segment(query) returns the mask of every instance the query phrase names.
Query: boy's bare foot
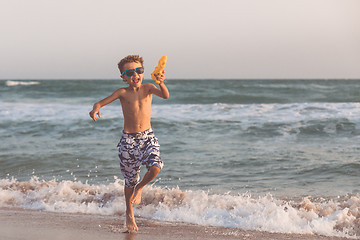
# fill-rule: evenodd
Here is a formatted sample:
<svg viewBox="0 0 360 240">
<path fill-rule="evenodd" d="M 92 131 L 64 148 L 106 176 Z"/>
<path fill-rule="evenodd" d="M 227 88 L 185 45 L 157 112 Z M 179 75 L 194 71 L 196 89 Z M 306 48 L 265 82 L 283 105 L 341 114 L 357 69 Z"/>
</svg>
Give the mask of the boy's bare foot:
<svg viewBox="0 0 360 240">
<path fill-rule="evenodd" d="M 127 214 L 126 217 L 126 226 L 128 230 L 127 232 L 130 233 L 133 231 L 138 231 L 138 228 L 136 224 L 134 216 L 132 215 Z"/>
<path fill-rule="evenodd" d="M 141 202 L 141 200 L 142 188 L 137 188 L 137 186 L 135 186 L 133 196 L 131 200 L 131 203 L 134 204 L 140 204 Z"/>
</svg>

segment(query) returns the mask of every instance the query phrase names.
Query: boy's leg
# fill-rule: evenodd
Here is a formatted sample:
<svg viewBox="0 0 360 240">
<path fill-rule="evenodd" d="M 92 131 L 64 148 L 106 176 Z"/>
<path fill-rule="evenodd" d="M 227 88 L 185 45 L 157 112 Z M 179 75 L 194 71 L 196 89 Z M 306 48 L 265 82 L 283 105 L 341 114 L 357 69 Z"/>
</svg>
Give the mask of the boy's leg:
<svg viewBox="0 0 360 240">
<path fill-rule="evenodd" d="M 147 172 L 145 174 L 142 180 L 136 185 L 134 189 L 134 193 L 132 197 L 131 202 L 133 204 L 140 204 L 141 200 L 141 195 L 143 187 L 149 183 L 157 176 L 161 169 L 159 167 L 155 166 L 151 166 Z"/>
<path fill-rule="evenodd" d="M 118 155 L 120 160 L 120 166 L 121 172 L 125 180 L 124 192 L 126 204 L 126 226 L 129 232 L 134 230 L 138 232 L 138 228 L 135 221 L 133 209 L 133 205 L 131 201 L 134 192 L 134 188 L 139 179 L 140 166 L 141 162 L 136 159 L 132 154 L 132 152 L 136 147 L 137 141 L 127 134 L 123 134 L 118 145 L 119 149 Z"/>
<path fill-rule="evenodd" d="M 138 231 L 138 228 L 135 221 L 133 209 L 133 206 L 131 202 L 132 196 L 133 196 L 134 188 L 125 186 L 124 189 L 126 204 L 126 226 L 129 232 L 130 231 L 134 231 L 132 230 Z"/>
</svg>

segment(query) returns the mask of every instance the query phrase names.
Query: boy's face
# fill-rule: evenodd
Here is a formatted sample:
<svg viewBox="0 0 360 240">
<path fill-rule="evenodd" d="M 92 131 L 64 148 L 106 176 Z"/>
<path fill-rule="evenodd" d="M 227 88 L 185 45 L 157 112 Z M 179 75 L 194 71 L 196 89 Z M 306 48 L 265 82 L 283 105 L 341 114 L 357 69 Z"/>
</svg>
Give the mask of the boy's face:
<svg viewBox="0 0 360 240">
<path fill-rule="evenodd" d="M 130 77 L 125 74 L 122 74 L 121 77 L 128 83 L 130 87 L 140 87 L 142 83 L 144 74 L 138 74 L 135 70 L 132 76 L 130 76 Z M 141 63 L 137 62 L 129 62 L 131 63 L 126 63 L 124 66 L 124 71 L 128 70 L 129 69 L 135 69 L 141 67 L 142 67 Z"/>
</svg>

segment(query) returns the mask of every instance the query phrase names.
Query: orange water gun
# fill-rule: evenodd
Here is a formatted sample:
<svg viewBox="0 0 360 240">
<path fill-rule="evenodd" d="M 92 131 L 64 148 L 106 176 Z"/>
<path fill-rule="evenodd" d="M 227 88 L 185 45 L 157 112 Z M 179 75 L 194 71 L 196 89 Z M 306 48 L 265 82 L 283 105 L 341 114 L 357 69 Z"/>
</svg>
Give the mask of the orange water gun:
<svg viewBox="0 0 360 240">
<path fill-rule="evenodd" d="M 156 84 L 160 84 L 160 81 L 158 81 L 155 75 L 158 75 L 163 73 L 167 60 L 167 56 L 165 55 L 161 57 L 159 61 L 157 67 L 156 65 L 155 69 L 151 75 L 151 78 L 156 81 Z"/>
</svg>

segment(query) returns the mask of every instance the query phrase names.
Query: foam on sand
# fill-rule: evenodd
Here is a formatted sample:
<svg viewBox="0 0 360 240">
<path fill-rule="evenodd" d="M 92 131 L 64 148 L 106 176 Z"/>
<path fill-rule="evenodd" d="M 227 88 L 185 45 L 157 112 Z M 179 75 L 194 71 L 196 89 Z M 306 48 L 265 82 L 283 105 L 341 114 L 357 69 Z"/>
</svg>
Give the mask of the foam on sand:
<svg viewBox="0 0 360 240">
<path fill-rule="evenodd" d="M 267 239 L 286 240 L 290 239 L 305 240 L 341 240 L 342 238 L 313 235 L 306 235 L 271 233 L 260 231 L 249 231 L 238 229 L 220 227 L 202 226 L 184 223 L 175 223 L 161 222 L 151 219 L 137 218 L 137 221 L 141 228 L 137 233 L 124 233 L 125 227 L 122 226 L 125 220 L 123 216 L 110 216 L 66 213 L 57 213 L 29 210 L 25 210 L 17 208 L 0 208 L 0 239 L 9 239 L 38 240 L 59 239 L 79 239 L 96 240 L 100 239 L 115 240 L 134 240 L 138 239 L 145 240 L 166 240 L 170 239 L 175 240 L 186 240 L 201 239 L 216 240 L 221 239 L 234 240 L 245 239 L 250 240 Z"/>
<path fill-rule="evenodd" d="M 162 221 L 194 223 L 198 225 L 224 227 L 282 233 L 316 234 L 328 236 L 337 236 L 359 238 L 360 234 L 360 195 L 355 195 L 340 196 L 333 199 L 314 199 L 310 197 L 299 199 L 282 200 L 269 195 L 254 197 L 250 195 L 213 194 L 202 191 L 183 191 L 178 188 L 166 189 L 147 185 L 144 189 L 142 196 L 142 204 L 135 208 L 135 215 Z M 0 207 L 20 207 L 28 209 L 37 209 L 55 212 L 80 213 L 107 215 L 124 215 L 125 203 L 123 193 L 123 183 L 118 179 L 105 185 L 90 185 L 86 183 L 69 181 L 60 181 L 54 180 L 46 181 L 33 177 L 30 181 L 21 182 L 14 179 L 0 179 Z"/>
</svg>

